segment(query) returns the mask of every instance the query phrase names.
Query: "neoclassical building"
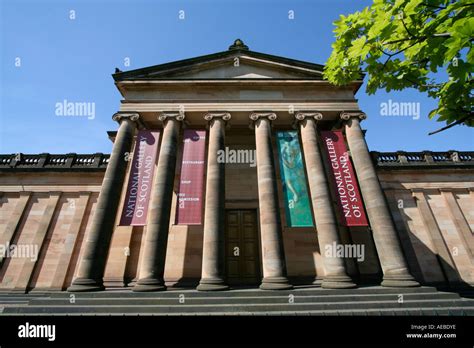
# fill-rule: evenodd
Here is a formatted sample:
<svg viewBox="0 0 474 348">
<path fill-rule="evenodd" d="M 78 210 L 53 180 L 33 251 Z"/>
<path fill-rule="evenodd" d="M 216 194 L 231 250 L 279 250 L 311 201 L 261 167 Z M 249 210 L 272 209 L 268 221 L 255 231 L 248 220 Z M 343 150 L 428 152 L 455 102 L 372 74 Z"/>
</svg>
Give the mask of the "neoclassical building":
<svg viewBox="0 0 474 348">
<path fill-rule="evenodd" d="M 327 288 L 350 288 L 366 284 L 380 284 L 387 287 L 413 287 L 421 284 L 455 288 L 474 285 L 474 152 L 369 152 L 362 127 L 366 115 L 359 107 L 355 95 L 363 82 L 359 80 L 338 88 L 323 79 L 321 65 L 251 51 L 238 39 L 226 51 L 194 58 L 113 74 L 115 84 L 123 97 L 120 108 L 113 117 L 119 128 L 107 134 L 114 145 L 111 154 L 0 154 L 0 244 L 4 251 L 0 256 L 0 291 L 97 291 L 106 288 L 130 288 L 134 291 L 159 291 L 171 286 L 197 287 L 201 291 L 222 290 L 242 286 L 254 286 L 263 289 L 288 289 L 297 284 L 313 284 Z"/>
</svg>

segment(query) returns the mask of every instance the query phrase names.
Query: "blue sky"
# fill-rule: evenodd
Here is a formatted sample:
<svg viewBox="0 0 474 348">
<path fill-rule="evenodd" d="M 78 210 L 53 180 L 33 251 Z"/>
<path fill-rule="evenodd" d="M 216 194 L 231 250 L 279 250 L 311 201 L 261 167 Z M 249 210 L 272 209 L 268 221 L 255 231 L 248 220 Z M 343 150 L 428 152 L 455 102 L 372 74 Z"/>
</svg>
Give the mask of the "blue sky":
<svg viewBox="0 0 474 348">
<path fill-rule="evenodd" d="M 115 87 L 111 76 L 115 67 L 128 70 L 225 50 L 237 38 L 242 38 L 251 50 L 323 64 L 329 56 L 334 39 L 332 22 L 341 14 L 348 14 L 369 5 L 372 1 L 326 0 L 300 1 L 215 0 L 201 1 L 114 1 L 108 0 L 86 1 L 44 1 L 0 0 L 1 51 L 0 104 L 0 153 L 37 153 L 41 152 L 60 153 L 75 152 L 79 153 L 110 152 L 112 145 L 106 135 L 106 130 L 116 130 L 117 126 L 110 118 L 119 108 L 120 95 Z M 426 134 L 444 125 L 427 119 L 426 115 L 435 106 L 435 101 L 416 91 L 410 90 L 367 96 L 364 85 L 357 95 L 361 108 L 369 117 L 363 124 L 367 130 L 367 140 L 371 150 L 385 151 L 406 150 L 474 150 L 473 130 L 466 127 L 457 127 L 432 137 Z M 95 118 L 79 117 L 59 117 L 55 115 L 55 104 L 64 100 L 76 102 L 92 102 L 96 104 Z M 420 103 L 421 118 L 381 116 L 381 104 L 390 99 L 394 102 L 411 102 Z M 185 20 L 179 19 L 179 10 L 184 10 Z M 126 58 L 130 58 L 130 67 L 123 66 Z M 287 13 L 294 10 L 294 19 L 290 20 Z M 73 10 L 76 19 L 69 19 Z"/>
</svg>

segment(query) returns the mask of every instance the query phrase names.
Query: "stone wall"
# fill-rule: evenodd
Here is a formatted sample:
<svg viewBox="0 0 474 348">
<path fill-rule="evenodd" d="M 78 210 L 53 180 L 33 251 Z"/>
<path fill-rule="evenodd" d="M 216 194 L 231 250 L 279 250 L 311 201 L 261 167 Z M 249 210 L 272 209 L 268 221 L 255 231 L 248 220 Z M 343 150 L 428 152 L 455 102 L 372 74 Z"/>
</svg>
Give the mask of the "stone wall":
<svg viewBox="0 0 474 348">
<path fill-rule="evenodd" d="M 85 237 L 90 227 L 90 223 L 99 192 L 103 172 L 82 174 L 68 173 L 0 173 L 0 245 L 15 245 L 23 247 L 24 257 L 7 257 L 2 260 L 0 271 L 0 290 L 12 290 L 24 292 L 33 288 L 37 290 L 45 289 L 60 290 L 68 286 L 72 281 Z"/>
<path fill-rule="evenodd" d="M 380 171 L 379 176 L 392 212 L 403 246 L 414 276 L 421 282 L 427 284 L 449 283 L 454 286 L 469 284 L 474 285 L 474 171 L 470 170 L 432 170 L 394 171 Z"/>
</svg>

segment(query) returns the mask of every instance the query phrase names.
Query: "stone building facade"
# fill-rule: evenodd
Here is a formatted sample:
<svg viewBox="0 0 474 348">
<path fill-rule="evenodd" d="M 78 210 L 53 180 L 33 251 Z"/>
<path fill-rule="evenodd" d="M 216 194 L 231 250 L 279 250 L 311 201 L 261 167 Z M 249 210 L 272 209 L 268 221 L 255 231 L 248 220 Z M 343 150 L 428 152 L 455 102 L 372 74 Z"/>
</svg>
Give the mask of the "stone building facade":
<svg viewBox="0 0 474 348">
<path fill-rule="evenodd" d="M 46 154 L 32 155 L 22 154 L 0 155 L 0 244 L 11 253 L 0 255 L 0 291 L 86 291 L 130 287 L 135 291 L 158 291 L 170 286 L 189 286 L 204 290 L 221 290 L 239 286 L 259 286 L 263 289 L 287 289 L 296 284 L 314 284 L 329 288 L 349 288 L 365 284 L 401 287 L 428 285 L 455 288 L 474 285 L 474 152 L 369 152 L 361 125 L 366 116 L 359 108 L 355 95 L 363 81 L 355 81 L 343 87 L 335 87 L 323 79 L 321 65 L 251 51 L 238 39 L 227 51 L 185 60 L 114 74 L 115 83 L 123 98 L 120 109 L 113 117 L 119 124 L 117 132 L 109 132 L 109 137 L 114 143 L 111 155 Z M 319 132 L 342 129 L 358 182 L 369 226 L 343 226 L 327 159 Z M 284 190 L 274 133 L 279 130 L 297 130 L 304 161 L 313 227 L 292 227 L 285 212 Z M 146 224 L 142 226 L 120 225 L 132 163 L 128 158 L 135 152 L 137 130 L 161 130 Z M 206 129 L 206 164 L 203 182 L 202 223 L 197 225 L 177 224 L 178 192 L 183 155 L 183 133 L 185 129 Z M 217 151 L 227 148 L 255 150 L 256 166 L 217 161 Z M 328 245 L 363 246 L 363 257 L 331 257 L 325 251 Z M 16 254 L 7 246 L 17 245 Z"/>
</svg>

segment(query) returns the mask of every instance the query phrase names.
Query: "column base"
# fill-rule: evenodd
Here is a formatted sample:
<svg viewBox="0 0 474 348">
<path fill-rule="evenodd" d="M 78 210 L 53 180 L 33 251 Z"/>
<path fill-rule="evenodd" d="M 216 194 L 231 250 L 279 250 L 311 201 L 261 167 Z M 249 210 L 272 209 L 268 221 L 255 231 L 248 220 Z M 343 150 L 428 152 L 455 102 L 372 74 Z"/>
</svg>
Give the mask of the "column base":
<svg viewBox="0 0 474 348">
<path fill-rule="evenodd" d="M 76 278 L 72 283 L 67 289 L 68 292 L 86 292 L 101 291 L 105 290 L 105 288 L 102 280 L 97 280 L 85 278 Z"/>
<path fill-rule="evenodd" d="M 345 275 L 331 275 L 329 276 L 325 276 L 321 284 L 321 287 L 327 289 L 343 289 L 356 288 L 357 286 L 352 280 L 351 278 Z"/>
<path fill-rule="evenodd" d="M 384 274 L 382 283 L 379 285 L 386 287 L 419 287 L 420 285 L 410 274 L 390 275 L 386 275 Z"/>
<path fill-rule="evenodd" d="M 316 277 L 312 283 L 314 285 L 321 287 L 323 282 L 323 278 L 319 277 Z"/>
<path fill-rule="evenodd" d="M 263 290 L 288 290 L 293 288 L 293 285 L 289 284 L 288 279 L 285 277 L 267 277 L 262 279 L 262 282 L 259 288 Z"/>
<path fill-rule="evenodd" d="M 165 291 L 167 288 L 165 284 L 163 279 L 151 279 L 143 278 L 145 279 L 140 279 L 132 289 L 132 291 L 137 292 L 148 292 Z"/>
<path fill-rule="evenodd" d="M 196 289 L 199 291 L 218 291 L 229 290 L 229 285 L 225 284 L 224 280 L 217 278 L 204 278 L 202 279 L 201 279 L 199 284 Z"/>
</svg>

